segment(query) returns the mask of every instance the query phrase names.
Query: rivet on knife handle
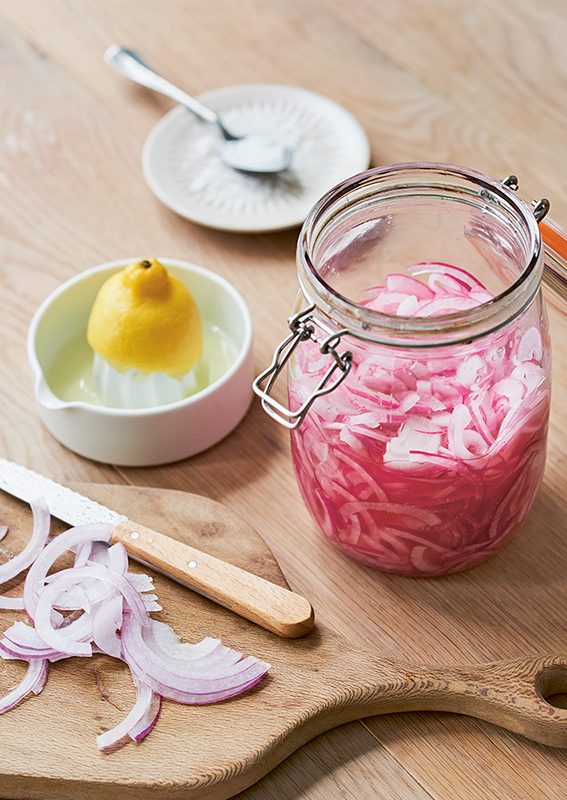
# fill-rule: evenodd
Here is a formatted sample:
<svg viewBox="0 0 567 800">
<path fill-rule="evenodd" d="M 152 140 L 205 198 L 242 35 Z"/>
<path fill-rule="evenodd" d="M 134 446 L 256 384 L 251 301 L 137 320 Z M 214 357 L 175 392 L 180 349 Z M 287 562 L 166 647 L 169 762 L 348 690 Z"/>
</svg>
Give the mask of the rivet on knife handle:
<svg viewBox="0 0 567 800">
<path fill-rule="evenodd" d="M 255 575 L 130 520 L 117 524 L 113 531 L 112 542 L 121 542 L 133 557 L 148 564 L 234 612 L 283 637 L 297 638 L 311 632 L 314 622 L 313 608 L 305 598 Z"/>
</svg>

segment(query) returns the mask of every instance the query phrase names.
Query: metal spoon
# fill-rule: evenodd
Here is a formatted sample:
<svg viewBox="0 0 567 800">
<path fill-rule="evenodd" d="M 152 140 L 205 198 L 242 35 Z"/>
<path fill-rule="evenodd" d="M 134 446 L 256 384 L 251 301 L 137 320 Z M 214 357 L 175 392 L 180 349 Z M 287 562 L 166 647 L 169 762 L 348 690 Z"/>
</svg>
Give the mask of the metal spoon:
<svg viewBox="0 0 567 800">
<path fill-rule="evenodd" d="M 240 172 L 271 174 L 285 171 L 291 163 L 291 150 L 264 134 L 254 134 L 238 136 L 229 131 L 218 114 L 212 109 L 186 93 L 150 68 L 136 51 L 113 45 L 104 53 L 104 60 L 118 72 L 133 81 L 168 97 L 183 106 L 204 121 L 217 125 L 222 134 L 223 138 L 220 154 L 224 163 Z"/>
</svg>

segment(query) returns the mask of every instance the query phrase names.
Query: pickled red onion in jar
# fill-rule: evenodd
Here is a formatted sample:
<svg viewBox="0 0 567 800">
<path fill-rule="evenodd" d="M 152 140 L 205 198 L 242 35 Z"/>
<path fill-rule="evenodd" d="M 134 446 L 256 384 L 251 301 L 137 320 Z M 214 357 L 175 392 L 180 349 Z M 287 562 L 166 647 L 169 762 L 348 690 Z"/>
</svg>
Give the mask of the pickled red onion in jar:
<svg viewBox="0 0 567 800">
<path fill-rule="evenodd" d="M 292 452 L 298 481 L 306 503 L 327 537 L 345 553 L 381 570 L 415 576 L 432 576 L 458 571 L 485 560 L 503 547 L 526 517 L 535 499 L 543 474 L 550 393 L 546 379 L 548 354 L 530 307 L 505 328 L 468 343 L 410 351 L 404 348 L 367 346 L 360 340 L 348 341 L 354 360 L 349 376 L 336 390 L 316 400 L 301 426 L 292 432 Z M 492 295 L 476 277 L 455 265 L 429 262 L 410 266 L 405 273 L 387 275 L 384 285 L 367 288 L 358 304 L 386 314 L 407 317 L 433 317 L 472 309 L 491 300 Z M 308 341 L 299 350 L 288 381 L 291 408 L 299 408 L 328 370 L 328 358 L 322 355 L 316 342 Z"/>
</svg>

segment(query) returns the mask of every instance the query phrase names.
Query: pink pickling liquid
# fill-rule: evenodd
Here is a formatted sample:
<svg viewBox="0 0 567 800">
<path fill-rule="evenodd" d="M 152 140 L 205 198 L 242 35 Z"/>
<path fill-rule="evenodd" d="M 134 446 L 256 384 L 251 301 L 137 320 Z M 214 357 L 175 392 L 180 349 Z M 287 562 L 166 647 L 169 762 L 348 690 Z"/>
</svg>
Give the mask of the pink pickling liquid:
<svg viewBox="0 0 567 800">
<path fill-rule="evenodd" d="M 501 330 L 465 345 L 415 351 L 349 342 L 354 364 L 347 379 L 332 393 L 317 400 L 300 427 L 292 433 L 292 454 L 298 482 L 306 503 L 325 535 L 346 554 L 382 570 L 413 576 L 433 576 L 461 570 L 490 557 L 506 544 L 526 517 L 535 498 L 543 476 L 550 394 L 548 354 L 541 337 L 536 304 Z M 406 316 L 434 316 L 472 308 L 492 297 L 473 275 L 450 265 L 426 264 L 408 268 L 412 275 L 389 275 L 384 286 L 367 289 L 359 304 L 385 313 Z M 329 361 L 310 340 L 299 347 L 289 375 L 290 405 L 295 409 L 305 400 L 328 369 Z"/>
</svg>

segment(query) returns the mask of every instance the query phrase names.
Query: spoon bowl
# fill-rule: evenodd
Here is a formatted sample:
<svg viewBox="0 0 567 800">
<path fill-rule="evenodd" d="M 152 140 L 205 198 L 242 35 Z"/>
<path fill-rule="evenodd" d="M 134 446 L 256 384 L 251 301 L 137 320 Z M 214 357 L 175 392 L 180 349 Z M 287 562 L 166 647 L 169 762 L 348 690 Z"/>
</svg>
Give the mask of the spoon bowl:
<svg viewBox="0 0 567 800">
<path fill-rule="evenodd" d="M 226 140 L 221 146 L 221 158 L 225 164 L 239 171 L 252 174 L 273 174 L 283 172 L 290 166 L 292 151 L 267 136 L 252 134 L 247 136 Z"/>
<path fill-rule="evenodd" d="M 219 152 L 222 161 L 231 168 L 247 174 L 276 174 L 287 171 L 292 159 L 292 150 L 280 142 L 272 134 L 254 133 L 238 136 L 228 129 L 219 115 L 211 108 L 176 86 L 152 69 L 136 51 L 113 44 L 104 54 L 104 61 L 123 76 L 143 86 L 172 99 L 204 121 L 217 126 L 223 137 Z"/>
</svg>

